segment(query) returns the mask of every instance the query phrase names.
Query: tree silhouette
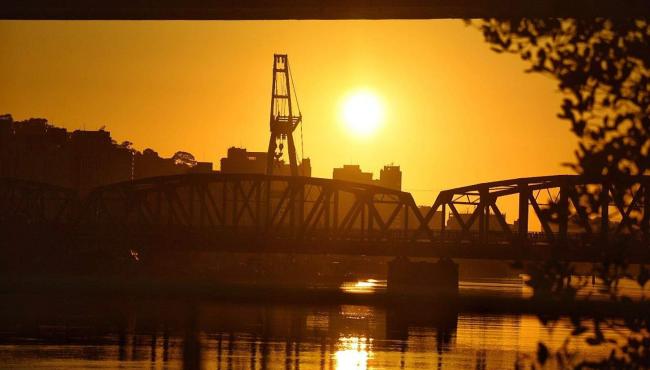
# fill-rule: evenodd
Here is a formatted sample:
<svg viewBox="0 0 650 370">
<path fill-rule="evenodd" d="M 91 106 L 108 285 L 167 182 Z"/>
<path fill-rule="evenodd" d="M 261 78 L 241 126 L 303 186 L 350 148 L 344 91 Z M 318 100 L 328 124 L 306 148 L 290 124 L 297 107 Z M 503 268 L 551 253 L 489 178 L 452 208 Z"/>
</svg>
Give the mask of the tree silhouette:
<svg viewBox="0 0 650 370">
<path fill-rule="evenodd" d="M 133 143 L 129 141 L 123 141 L 120 145 L 119 143 L 119 147 L 126 149 L 130 151 L 135 152 L 135 150 L 133 147 Z M 101 129 L 100 131 L 102 131 Z"/>
<path fill-rule="evenodd" d="M 192 167 L 196 166 L 197 162 L 195 158 L 191 153 L 182 151 L 177 151 L 173 156 L 172 158 L 175 164 L 178 165 L 182 165 L 188 167 Z"/>
<path fill-rule="evenodd" d="M 642 288 L 650 278 L 649 270 L 642 266 L 632 274 L 625 253 L 631 246 L 648 248 L 649 223 L 648 210 L 642 212 L 635 196 L 650 168 L 650 23 L 643 19 L 491 19 L 474 22 L 495 52 L 517 54 L 530 65 L 526 72 L 547 75 L 557 80 L 559 89 L 564 96 L 558 117 L 570 122 L 572 131 L 579 140 L 575 163 L 569 164 L 576 172 L 589 178 L 597 178 L 621 191 L 613 195 L 601 188 L 586 188 L 581 191 L 579 207 L 593 216 L 597 215 L 599 207 L 610 202 L 629 205 L 627 214 L 629 232 L 616 238 L 610 237 L 599 240 L 602 263 L 594 266 L 592 273 L 600 279 L 612 300 L 628 302 L 629 298 L 618 293 L 620 279 L 632 279 Z M 572 335 L 586 340 L 589 345 L 607 347 L 610 355 L 597 361 L 576 360 L 565 347 L 555 355 L 560 367 L 593 368 L 650 368 L 650 318 L 649 314 L 634 315 L 618 320 L 596 318 L 588 322 L 576 316 L 570 317 L 574 328 Z M 576 293 L 584 284 L 584 279 L 570 280 L 575 268 L 572 264 L 555 259 L 527 265 L 535 295 L 546 295 L 569 300 L 576 299 Z M 535 361 L 542 366 L 550 356 L 546 345 L 540 343 Z M 605 326 L 625 329 L 623 338 L 610 338 L 603 334 Z M 553 219 L 555 208 L 551 207 L 548 217 Z M 544 317 L 543 322 L 552 321 L 558 317 Z"/>
<path fill-rule="evenodd" d="M 155 158 L 159 158 L 159 157 L 158 153 L 154 150 L 150 148 L 146 148 L 142 153 L 143 156 L 146 157 Z"/>
<path fill-rule="evenodd" d="M 576 152 L 577 162 L 573 166 L 578 172 L 587 175 L 643 175 L 650 167 L 650 109 L 650 25 L 647 20 L 573 19 L 521 19 L 517 20 L 490 20 L 479 23 L 486 40 L 495 51 L 516 53 L 531 64 L 527 71 L 549 75 L 558 80 L 559 89 L 565 96 L 559 117 L 570 122 L 573 131 L 580 140 L 580 146 Z"/>
</svg>

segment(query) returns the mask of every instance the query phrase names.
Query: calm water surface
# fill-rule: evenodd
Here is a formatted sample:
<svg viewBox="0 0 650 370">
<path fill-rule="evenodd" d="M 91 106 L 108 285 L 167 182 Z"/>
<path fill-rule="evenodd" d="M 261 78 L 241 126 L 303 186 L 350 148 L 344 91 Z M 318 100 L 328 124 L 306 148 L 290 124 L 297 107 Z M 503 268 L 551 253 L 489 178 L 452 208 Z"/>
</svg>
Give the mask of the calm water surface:
<svg viewBox="0 0 650 370">
<path fill-rule="evenodd" d="M 0 363 L 2 368 L 29 369 L 117 368 L 132 369 L 371 369 L 512 369 L 517 359 L 534 353 L 539 340 L 558 348 L 571 330 L 566 322 L 561 322 L 551 330 L 541 325 L 535 315 L 491 315 L 457 312 L 444 302 L 420 306 L 414 304 L 380 307 L 357 305 L 330 305 L 305 303 L 300 305 L 274 305 L 211 302 L 91 302 L 72 299 L 49 301 L 45 305 L 37 300 L 26 302 L 3 301 L 0 305 L 3 317 L 0 323 Z M 461 283 L 461 293 L 475 290 L 510 295 L 527 295 L 527 291 L 519 279 L 492 279 Z M 344 284 L 343 288 L 363 294 L 382 287 L 382 281 L 364 280 Z"/>
</svg>

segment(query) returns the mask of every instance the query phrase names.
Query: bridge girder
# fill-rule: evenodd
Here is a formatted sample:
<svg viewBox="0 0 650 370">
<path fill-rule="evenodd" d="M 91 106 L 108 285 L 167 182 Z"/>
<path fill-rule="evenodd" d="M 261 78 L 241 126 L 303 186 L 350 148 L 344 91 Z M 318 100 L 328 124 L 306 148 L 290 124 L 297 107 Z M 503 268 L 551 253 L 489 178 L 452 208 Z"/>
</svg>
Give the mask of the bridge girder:
<svg viewBox="0 0 650 370">
<path fill-rule="evenodd" d="M 97 239 L 143 241 L 148 239 L 176 244 L 199 242 L 212 245 L 261 244 L 271 240 L 298 245 L 336 245 L 363 245 L 367 254 L 370 244 L 435 249 L 443 249 L 451 246 L 477 250 L 483 247 L 525 250 L 526 247 L 565 244 L 577 249 L 620 234 L 637 235 L 640 240 L 648 240 L 649 218 L 644 209 L 650 208 L 650 177 L 637 177 L 625 183 L 567 175 L 523 178 L 471 185 L 442 191 L 426 214 L 421 214 L 411 194 L 366 184 L 317 178 L 215 173 L 166 176 L 119 183 L 97 188 L 80 200 L 75 191 L 23 180 L 0 179 L 0 222 L 22 220 L 28 224 L 65 224 Z M 593 219 L 580 196 L 585 188 L 605 194 L 598 209 L 600 220 Z M 517 205 L 518 226 L 507 224 L 501 205 L 507 198 Z M 530 232 L 528 225 L 536 221 L 540 226 L 541 232 Z M 549 210 L 553 203 L 556 217 L 551 221 Z M 455 219 L 456 229 L 452 227 L 451 219 Z M 610 222 L 618 216 L 617 225 Z"/>
<path fill-rule="evenodd" d="M 78 204 L 76 191 L 65 188 L 33 181 L 9 178 L 0 178 L 0 223 L 10 224 L 15 223 L 24 223 L 33 225 L 42 224 L 59 224 L 69 222 L 76 211 Z"/>
<path fill-rule="evenodd" d="M 580 242 L 606 241 L 613 236 L 619 236 L 624 233 L 635 234 L 646 239 L 648 235 L 648 216 L 644 210 L 650 206 L 650 176 L 644 176 L 622 179 L 588 178 L 575 174 L 512 179 L 472 185 L 441 191 L 427 215 L 423 215 L 424 222 L 418 233 L 427 232 L 425 226 L 429 224 L 435 213 L 440 211 L 446 216 L 448 207 L 450 217 L 454 218 L 459 225 L 459 231 L 452 236 L 458 240 L 474 240 L 487 244 L 491 236 L 498 232 L 500 239 L 506 238 L 510 243 L 525 246 L 532 243 L 566 244 L 571 237 L 578 238 L 576 227 L 580 229 Z M 517 205 L 518 215 L 516 229 L 507 223 L 505 217 L 496 202 L 508 197 L 513 197 Z M 600 203 L 597 207 L 587 204 L 584 198 L 585 188 L 589 188 L 589 192 L 599 194 Z M 531 233 L 529 229 L 531 212 L 541 228 L 541 233 Z M 496 220 L 498 228 L 494 230 L 489 226 L 490 215 Z M 463 214 L 458 210 L 459 206 L 470 208 L 470 212 Z M 539 195 L 545 191 L 548 204 L 541 201 Z M 617 218 L 615 228 L 611 230 L 613 212 Z M 444 240 L 446 231 L 443 225 L 440 238 Z M 593 222 L 600 221 L 596 231 Z M 641 226 L 633 229 L 633 225 Z"/>
<path fill-rule="evenodd" d="M 422 219 L 411 194 L 380 187 L 349 182 L 307 177 L 290 177 L 249 174 L 193 174 L 154 178 L 116 184 L 96 189 L 86 197 L 84 210 L 79 219 L 83 227 L 98 228 L 129 233 L 176 228 L 198 232 L 216 239 L 228 238 L 238 234 L 297 239 L 374 240 L 394 240 L 393 234 L 401 233 L 401 238 L 406 238 L 410 228 L 415 229 Z"/>
</svg>

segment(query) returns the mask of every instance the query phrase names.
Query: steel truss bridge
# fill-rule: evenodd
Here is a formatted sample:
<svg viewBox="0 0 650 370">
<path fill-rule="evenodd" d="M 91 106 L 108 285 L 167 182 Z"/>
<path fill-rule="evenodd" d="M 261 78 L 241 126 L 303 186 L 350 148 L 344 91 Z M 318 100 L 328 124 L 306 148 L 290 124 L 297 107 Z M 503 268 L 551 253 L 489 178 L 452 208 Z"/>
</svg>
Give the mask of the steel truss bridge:
<svg viewBox="0 0 650 370">
<path fill-rule="evenodd" d="M 648 216 L 644 211 L 650 207 L 650 177 L 638 178 L 627 186 L 614 185 L 602 180 L 591 180 L 569 175 L 523 178 L 478 184 L 441 191 L 431 207 L 418 207 L 410 193 L 365 184 L 318 178 L 216 173 L 157 177 L 119 183 L 98 188 L 82 196 L 72 190 L 24 180 L 0 179 L 0 225 L 9 230 L 18 225 L 27 225 L 29 232 L 65 230 L 76 238 L 90 242 L 114 242 L 138 248 L 207 248 L 228 251 L 313 253 L 334 253 L 368 255 L 444 256 L 460 258 L 533 259 L 552 256 L 581 261 L 593 261 L 601 258 L 597 242 L 624 235 L 640 241 L 638 249 L 626 251 L 628 257 L 637 261 L 650 261 L 647 245 Z M 602 193 L 598 217 L 588 216 L 581 196 L 586 188 Z M 503 210 L 505 203 L 518 210 L 515 225 L 508 224 Z M 534 224 L 539 231 L 528 230 Z M 552 203 L 555 212 L 549 212 Z"/>
</svg>

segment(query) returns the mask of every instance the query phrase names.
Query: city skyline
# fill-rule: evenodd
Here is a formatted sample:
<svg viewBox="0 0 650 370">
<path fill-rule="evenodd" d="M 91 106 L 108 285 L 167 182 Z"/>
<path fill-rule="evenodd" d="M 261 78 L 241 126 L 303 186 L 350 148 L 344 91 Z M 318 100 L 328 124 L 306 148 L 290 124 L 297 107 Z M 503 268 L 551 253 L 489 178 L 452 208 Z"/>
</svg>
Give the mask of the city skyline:
<svg viewBox="0 0 650 370">
<path fill-rule="evenodd" d="M 0 368 L 59 368 L 306 369 L 521 369 L 642 368 L 650 364 L 650 107 L 650 8 L 641 0 L 521 1 L 490 0 L 448 1 L 415 0 L 281 1 L 11 1 L 0 9 L 0 238 L 0 310 Z"/>
<path fill-rule="evenodd" d="M 216 162 L 231 145 L 255 151 L 264 149 L 268 138 L 269 66 L 273 52 L 286 50 L 290 54 L 304 121 L 305 156 L 312 158 L 313 176 L 330 178 L 332 168 L 352 163 L 374 172 L 389 162 L 400 165 L 405 174 L 403 190 L 412 192 L 418 203 L 430 204 L 441 189 L 496 179 L 571 172 L 561 164 L 573 160 L 574 140 L 566 125 L 554 116 L 561 97 L 551 79 L 524 73 L 525 65 L 515 57 L 494 54 L 484 42 L 479 31 L 457 20 L 409 22 L 247 22 L 246 27 L 235 23 L 189 24 L 175 22 L 39 23 L 3 23 L 2 50 L 13 56 L 2 62 L 1 77 L 11 88 L 0 93 L 6 110 L 19 120 L 40 115 L 63 127 L 94 129 L 106 125 L 117 141 L 132 140 L 136 149 L 155 148 L 165 157 L 180 149 L 194 154 L 198 160 Z M 381 100 L 385 113 L 384 122 L 372 136 L 356 136 L 342 123 L 342 99 L 360 89 L 369 89 Z M 209 52 L 196 44 L 228 44 L 231 53 Z M 306 53 L 308 36 L 323 41 L 323 51 Z M 435 67 L 408 73 L 425 60 Z M 342 58 L 320 56 L 337 49 Z M 263 45 L 251 52 L 250 48 L 256 37 Z M 338 29 L 350 29 L 349 38 L 338 35 Z M 397 75 L 383 72 L 401 67 L 405 70 Z M 497 106 L 495 99 L 507 99 L 510 104 Z M 81 70 L 84 82 L 70 73 Z M 124 75 L 111 81 L 114 69 Z M 41 46 L 26 53 L 26 44 Z M 286 33 L 285 29 L 297 29 L 304 32 Z M 472 167 L 472 171 L 457 171 L 463 167 Z M 129 58 L 119 58 L 128 52 L 134 54 Z M 429 42 L 438 47 L 424 49 Z M 29 67 L 33 77 L 24 75 Z M 101 40 L 116 40 L 110 45 Z M 406 36 L 412 45 L 403 44 Z M 528 134 L 536 140 L 523 139 Z M 345 145 L 345 152 L 335 149 Z"/>
<path fill-rule="evenodd" d="M 198 161 L 191 152 L 178 151 L 168 157 L 161 157 L 155 148 L 135 149 L 129 140 L 118 142 L 104 126 L 98 130 L 79 130 L 69 131 L 50 122 L 44 118 L 31 118 L 24 120 L 14 120 L 12 114 L 1 114 L 0 122 L 0 177 L 25 179 L 85 191 L 104 185 L 143 178 L 188 173 L 198 173 L 267 174 L 267 151 L 250 151 L 245 148 L 231 146 L 218 162 L 218 169 L 213 162 Z M 399 166 L 385 164 L 376 180 L 373 172 L 362 172 L 359 164 L 344 164 L 338 168 L 333 168 L 330 178 L 370 184 L 401 190 L 401 172 Z M 291 176 L 289 165 L 282 157 L 276 164 L 275 174 L 279 176 Z M 300 176 L 311 177 L 310 158 L 303 158 L 298 165 Z M 81 162 L 89 162 L 90 165 L 81 166 Z"/>
</svg>

